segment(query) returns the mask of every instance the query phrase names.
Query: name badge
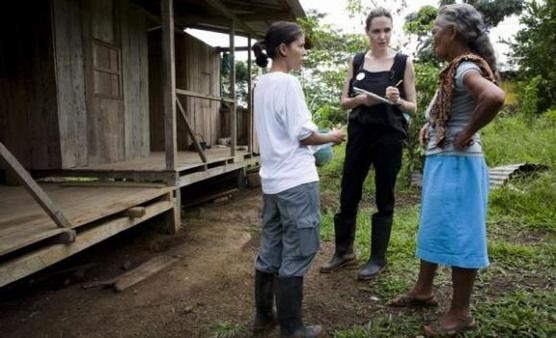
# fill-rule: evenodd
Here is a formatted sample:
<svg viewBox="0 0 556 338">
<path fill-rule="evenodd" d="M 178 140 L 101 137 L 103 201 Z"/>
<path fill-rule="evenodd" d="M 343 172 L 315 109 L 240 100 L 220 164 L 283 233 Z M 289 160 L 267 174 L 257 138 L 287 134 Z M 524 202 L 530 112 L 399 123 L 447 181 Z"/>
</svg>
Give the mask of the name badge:
<svg viewBox="0 0 556 338">
<path fill-rule="evenodd" d="M 361 72 L 356 75 L 356 79 L 359 81 L 363 80 L 365 77 L 365 73 L 363 72 Z"/>
</svg>

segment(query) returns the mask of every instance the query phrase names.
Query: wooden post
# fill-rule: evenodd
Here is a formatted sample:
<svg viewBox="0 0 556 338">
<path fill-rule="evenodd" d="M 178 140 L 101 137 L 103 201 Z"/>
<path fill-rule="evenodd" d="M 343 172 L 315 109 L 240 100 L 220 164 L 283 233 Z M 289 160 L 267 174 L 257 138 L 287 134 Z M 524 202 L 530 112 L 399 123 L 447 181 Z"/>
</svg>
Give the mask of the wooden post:
<svg viewBox="0 0 556 338">
<path fill-rule="evenodd" d="M 163 99 L 164 120 L 166 163 L 166 170 L 175 170 L 176 166 L 177 152 L 176 103 L 175 57 L 174 32 L 174 12 L 173 0 L 161 0 L 162 27 L 162 65 L 161 69 L 162 75 Z"/>
<path fill-rule="evenodd" d="M 254 114 L 253 116 L 252 94 L 253 96 L 252 87 L 252 50 L 251 52 L 252 45 L 252 41 L 251 34 L 248 34 L 248 66 L 247 64 L 248 82 L 247 100 L 248 106 L 247 131 L 248 153 L 252 154 L 253 149 L 252 145 L 253 141 L 253 129 L 252 127 Z"/>
<path fill-rule="evenodd" d="M 230 97 L 235 101 L 231 105 L 230 117 L 231 139 L 231 157 L 235 158 L 237 143 L 237 104 L 235 87 L 236 81 L 235 51 L 235 20 L 231 20 L 230 39 L 230 49 L 231 61 L 230 76 Z"/>
<path fill-rule="evenodd" d="M 60 228 L 71 228 L 71 224 L 64 215 L 61 210 L 57 208 L 53 202 L 43 190 L 33 179 L 27 171 L 3 144 L 0 141 L 0 154 L 1 156 L 16 175 L 22 183 L 25 188 L 32 196 L 35 200 L 56 224 Z"/>
<path fill-rule="evenodd" d="M 170 234 L 174 234 L 177 233 L 181 226 L 181 191 L 178 185 L 175 190 L 169 194 L 171 203 L 173 204 L 173 208 L 166 212 L 164 216 L 165 220 L 165 224 L 166 232 Z"/>
<path fill-rule="evenodd" d="M 176 90 L 175 67 L 174 16 L 174 9 L 173 0 L 161 0 L 162 30 L 162 77 L 164 122 L 165 137 L 166 169 L 168 170 L 175 171 L 177 166 L 177 138 L 176 115 Z M 181 203 L 179 185 L 175 182 L 175 189 L 170 196 L 173 203 L 173 208 L 166 213 L 166 225 L 169 232 L 174 234 L 179 229 L 181 222 Z"/>
</svg>

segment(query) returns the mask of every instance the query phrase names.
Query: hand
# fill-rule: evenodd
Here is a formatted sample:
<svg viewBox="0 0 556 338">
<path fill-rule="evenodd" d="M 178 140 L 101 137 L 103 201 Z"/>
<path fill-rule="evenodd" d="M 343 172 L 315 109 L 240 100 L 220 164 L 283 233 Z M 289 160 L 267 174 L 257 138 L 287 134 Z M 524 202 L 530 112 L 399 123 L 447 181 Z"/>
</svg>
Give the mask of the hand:
<svg viewBox="0 0 556 338">
<path fill-rule="evenodd" d="M 463 150 L 468 147 L 472 145 L 473 145 L 472 135 L 470 135 L 467 133 L 463 131 L 461 131 L 455 135 L 454 142 L 454 147 L 458 150 Z"/>
<path fill-rule="evenodd" d="M 328 134 L 329 137 L 331 142 L 332 142 L 336 145 L 341 143 L 344 141 L 345 141 L 346 136 L 345 133 L 338 129 L 334 128 Z"/>
<path fill-rule="evenodd" d="M 358 101 L 358 105 L 372 106 L 377 104 L 380 103 L 378 100 L 368 95 L 364 94 L 360 94 L 355 97 L 355 99 Z"/>
<path fill-rule="evenodd" d="M 385 95 L 392 103 L 397 104 L 400 99 L 400 94 L 399 89 L 393 86 L 390 86 L 386 88 L 386 93 Z"/>
<path fill-rule="evenodd" d="M 419 142 L 422 147 L 425 148 L 427 143 L 428 143 L 429 133 L 429 124 L 427 123 L 425 123 L 423 127 L 420 129 L 419 136 Z"/>
</svg>

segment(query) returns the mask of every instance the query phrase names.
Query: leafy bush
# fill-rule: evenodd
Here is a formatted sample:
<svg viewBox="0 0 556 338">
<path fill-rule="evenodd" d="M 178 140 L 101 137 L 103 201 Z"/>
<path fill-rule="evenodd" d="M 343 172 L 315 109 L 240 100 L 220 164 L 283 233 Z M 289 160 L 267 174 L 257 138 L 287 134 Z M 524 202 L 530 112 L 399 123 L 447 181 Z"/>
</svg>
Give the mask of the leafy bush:
<svg viewBox="0 0 556 338">
<path fill-rule="evenodd" d="M 537 75 L 528 81 L 521 83 L 518 89 L 519 104 L 520 112 L 523 116 L 530 118 L 538 112 L 539 104 L 539 91 L 541 87 L 545 81 L 543 79 L 541 75 Z"/>
<path fill-rule="evenodd" d="M 418 135 L 421 128 L 426 120 L 424 113 L 432 99 L 437 86 L 437 82 L 439 70 L 433 63 L 415 63 L 417 99 L 417 113 L 413 116 L 409 127 L 408 134 L 404 156 L 403 166 L 401 172 L 401 184 L 406 187 L 410 185 L 411 181 L 411 173 L 417 170 L 421 170 L 423 166 L 423 152 L 419 144 Z"/>
</svg>

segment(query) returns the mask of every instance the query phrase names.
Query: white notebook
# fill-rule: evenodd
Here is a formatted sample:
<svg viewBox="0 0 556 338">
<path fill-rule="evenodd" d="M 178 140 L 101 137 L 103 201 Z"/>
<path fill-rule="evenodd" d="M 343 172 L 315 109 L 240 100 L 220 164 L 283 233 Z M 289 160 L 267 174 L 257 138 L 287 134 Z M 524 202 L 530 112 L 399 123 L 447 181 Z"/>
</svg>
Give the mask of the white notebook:
<svg viewBox="0 0 556 338">
<path fill-rule="evenodd" d="M 365 94 L 374 98 L 375 98 L 380 101 L 388 104 L 393 105 L 393 103 L 389 100 L 383 97 L 376 94 L 362 89 L 357 87 L 353 87 L 354 91 L 360 93 Z"/>
</svg>

